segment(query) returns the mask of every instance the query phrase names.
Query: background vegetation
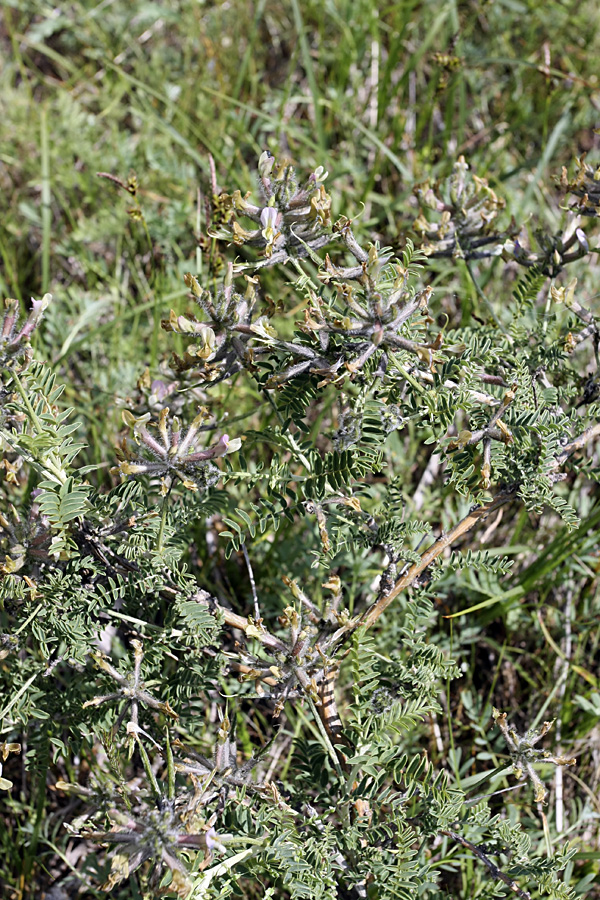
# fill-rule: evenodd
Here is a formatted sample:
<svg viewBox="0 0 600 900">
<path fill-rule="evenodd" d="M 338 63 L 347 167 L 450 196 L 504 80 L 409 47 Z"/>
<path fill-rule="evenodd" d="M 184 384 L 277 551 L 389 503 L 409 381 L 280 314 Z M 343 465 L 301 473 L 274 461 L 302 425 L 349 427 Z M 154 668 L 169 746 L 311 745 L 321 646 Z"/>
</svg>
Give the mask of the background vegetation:
<svg viewBox="0 0 600 900">
<path fill-rule="evenodd" d="M 449 175 L 460 156 L 506 200 L 504 226 L 513 217 L 530 237 L 538 226 L 557 233 L 565 224 L 567 199 L 552 179 L 582 153 L 599 165 L 600 86 L 597 71 L 600 43 L 598 4 L 526 0 L 376 3 L 372 0 L 181 2 L 79 2 L 55 4 L 14 0 L 4 4 L 0 26 L 0 293 L 30 309 L 30 297 L 55 296 L 33 341 L 36 357 L 51 366 L 84 446 L 76 464 L 90 467 L 88 478 L 101 495 L 117 484 L 114 447 L 124 438 L 122 411 L 143 412 L 152 380 L 168 378 L 171 353 L 185 350 L 184 339 L 161 330 L 161 320 L 191 309 L 184 273 L 216 279 L 224 272 L 225 245 L 206 234 L 214 189 L 256 191 L 256 160 L 265 149 L 292 160 L 302 175 L 324 165 L 335 212 L 350 217 L 360 242 L 376 241 L 401 253 L 418 213 L 415 184 Z M 571 838 L 577 851 L 560 872 L 575 896 L 600 897 L 600 761 L 598 488 L 592 478 L 570 482 L 564 495 L 581 522 L 571 531 L 552 508 L 533 511 L 514 503 L 483 528 L 470 545 L 513 560 L 510 571 L 483 573 L 460 567 L 432 591 L 435 612 L 428 618 L 428 641 L 457 663 L 462 677 L 440 683 L 439 710 L 430 712 L 422 726 L 395 736 L 397 753 L 424 750 L 456 788 L 488 795 L 499 791 L 508 821 L 521 824 L 541 858 Z M 2 809 L 0 880 L 12 897 L 103 896 L 97 886 L 108 873 L 102 852 L 82 865 L 82 845 L 64 828 L 81 810 L 55 786 L 59 781 L 86 784 L 90 768 L 104 765 L 106 749 L 93 742 L 71 754 L 68 721 L 42 750 L 32 709 L 49 707 L 25 691 L 12 703 L 26 676 L 3 699 L 11 706 L 1 739 L 21 743 L 21 754 L 6 754 L 3 775 L 13 784 Z M 507 326 L 507 305 L 521 272 L 497 257 L 469 263 L 432 260 L 420 278 L 434 289 L 429 311 L 441 328 L 456 329 L 493 318 Z M 239 615 L 253 614 L 251 584 L 242 549 L 227 557 L 222 518 L 248 499 L 244 481 L 229 487 L 228 507 L 173 524 L 188 571 Z M 328 574 L 311 566 L 322 549 L 318 531 L 303 519 L 282 523 L 273 542 L 257 540 L 251 555 L 264 619 L 282 612 L 282 575 L 294 580 L 319 601 Z M 399 484 L 398 500 L 440 534 L 467 510 L 445 481 L 416 427 L 394 434 L 385 457 Z M 548 803 L 538 803 L 529 785 L 515 782 L 505 741 L 492 718 L 493 706 L 505 712 L 521 733 L 556 718 L 545 744 L 554 755 L 576 756 L 577 766 L 542 769 Z M 423 885 L 424 897 L 493 897 L 488 873 L 466 849 L 443 837 L 432 854 L 438 885 Z M 265 397 L 245 381 L 215 390 L 211 412 L 220 422 L 238 420 L 249 430 L 278 423 Z M 295 747 L 323 738 L 307 711 L 299 705 L 282 715 L 277 753 L 267 764 L 285 785 L 296 765 Z M 344 584 L 344 604 L 352 613 L 381 569 L 370 553 L 341 552 L 331 565 Z M 146 638 L 164 624 L 165 609 L 140 605 L 115 624 L 111 652 L 125 667 L 130 663 L 132 638 Z M 292 267 L 264 271 L 262 286 L 290 334 L 305 305 Z M 240 743 L 248 755 L 273 735 L 263 709 L 249 702 L 235 708 Z M 286 896 L 287 888 L 243 868 L 240 885 L 226 876 L 211 896 Z M 592 252 L 577 266 L 578 289 L 591 311 L 598 310 L 598 261 Z M 372 653 L 391 654 L 401 635 L 393 606 L 374 630 Z M 1 508 L 27 500 L 34 483 L 25 469 L 11 481 L 7 461 Z M 209 694 L 189 699 L 191 712 L 216 734 L 218 702 Z M 56 663 L 66 713 L 75 715 L 77 671 Z M 311 439 L 333 430 L 333 398 L 306 420 Z M 150 891 L 143 870 L 112 891 L 132 900 Z M 353 677 L 348 666 L 340 677 L 341 717 Z M 14 627 L 10 605 L 3 606 L 1 630 L 9 635 Z M 49 668 L 60 656 L 60 643 L 41 649 Z M 143 766 L 135 756 L 126 778 L 143 777 Z M 187 690 L 172 671 L 172 700 Z M 12 659 L 2 657 L 8 684 Z M 115 723 L 99 717 L 98 730 Z"/>
</svg>

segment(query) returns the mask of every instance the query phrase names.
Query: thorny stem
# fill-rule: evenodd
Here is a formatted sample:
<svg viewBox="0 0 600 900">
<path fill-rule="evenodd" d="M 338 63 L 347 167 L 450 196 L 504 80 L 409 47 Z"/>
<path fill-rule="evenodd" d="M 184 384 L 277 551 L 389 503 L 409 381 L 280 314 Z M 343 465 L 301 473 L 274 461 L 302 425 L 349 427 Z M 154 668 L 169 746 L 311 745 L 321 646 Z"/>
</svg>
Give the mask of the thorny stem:
<svg viewBox="0 0 600 900">
<path fill-rule="evenodd" d="M 13 632 L 13 637 L 15 637 L 24 630 L 37 615 L 44 606 L 43 601 L 37 605 L 33 611 L 20 626 L 17 630 Z"/>
<path fill-rule="evenodd" d="M 531 900 L 531 894 L 520 888 L 516 882 L 497 867 L 484 852 L 457 832 L 442 830 L 440 833 L 452 839 L 476 855 L 486 866 L 493 877 L 510 887 L 514 894 L 522 900 Z"/>
<path fill-rule="evenodd" d="M 313 700 L 310 695 L 306 694 L 307 699 L 315 721 L 326 746 L 331 759 L 334 764 L 337 773 L 340 778 L 343 778 L 343 774 L 337 754 L 324 726 L 321 716 Z"/>
<path fill-rule="evenodd" d="M 568 673 L 570 667 L 572 648 L 572 635 L 571 624 L 573 593 L 572 589 L 568 587 L 564 612 L 564 656 L 558 677 L 559 683 L 559 699 L 560 705 L 555 728 L 557 747 L 557 752 L 560 756 L 562 735 L 562 720 Z M 563 770 L 561 766 L 556 766 L 555 782 L 556 830 L 559 835 L 565 828 L 563 782 Z"/>
<path fill-rule="evenodd" d="M 30 677 L 21 687 L 18 691 L 0 712 L 0 723 L 3 723 L 4 719 L 23 694 L 24 694 L 35 680 L 44 670 L 46 666 L 43 666 Z"/>
<path fill-rule="evenodd" d="M 443 551 L 476 525 L 480 521 L 492 512 L 510 501 L 516 495 L 516 488 L 499 493 L 492 501 L 475 508 L 452 529 L 448 533 L 444 534 L 429 548 L 422 554 L 418 562 L 413 564 L 410 568 L 396 583 L 390 592 L 384 595 L 363 614 L 358 623 L 369 629 L 397 596 L 414 582 L 435 560 Z"/>
<path fill-rule="evenodd" d="M 68 477 L 66 473 L 52 451 L 50 451 L 50 456 L 38 459 L 18 442 L 18 435 L 9 433 L 0 428 L 0 438 L 12 449 L 16 452 L 35 469 L 46 477 L 50 475 L 55 478 L 57 484 L 64 484 Z"/>
<path fill-rule="evenodd" d="M 600 434 L 600 422 L 594 425 L 589 427 L 580 435 L 565 445 L 563 449 L 556 458 L 556 468 L 562 465 L 572 453 L 583 448 L 587 443 Z"/>
</svg>

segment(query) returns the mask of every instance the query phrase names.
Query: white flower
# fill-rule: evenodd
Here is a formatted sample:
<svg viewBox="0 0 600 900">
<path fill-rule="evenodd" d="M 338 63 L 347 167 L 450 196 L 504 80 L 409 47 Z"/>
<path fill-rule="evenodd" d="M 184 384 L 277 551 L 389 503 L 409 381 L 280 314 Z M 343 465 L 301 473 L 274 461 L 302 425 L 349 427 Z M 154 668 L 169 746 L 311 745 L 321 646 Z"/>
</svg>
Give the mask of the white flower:
<svg viewBox="0 0 600 900">
<path fill-rule="evenodd" d="M 265 316 L 260 316 L 250 327 L 251 331 L 259 337 L 266 341 L 268 343 L 270 343 L 277 338 L 277 332 L 270 324 L 268 318 Z"/>
<path fill-rule="evenodd" d="M 313 174 L 314 179 L 317 185 L 318 186 L 324 182 L 327 178 L 329 173 L 325 170 L 323 166 L 318 166 L 315 170 Z"/>
<path fill-rule="evenodd" d="M 264 229 L 263 236 L 267 230 L 274 232 L 276 226 L 278 215 L 278 210 L 274 207 L 269 206 L 264 208 L 261 212 L 261 223 Z"/>
</svg>

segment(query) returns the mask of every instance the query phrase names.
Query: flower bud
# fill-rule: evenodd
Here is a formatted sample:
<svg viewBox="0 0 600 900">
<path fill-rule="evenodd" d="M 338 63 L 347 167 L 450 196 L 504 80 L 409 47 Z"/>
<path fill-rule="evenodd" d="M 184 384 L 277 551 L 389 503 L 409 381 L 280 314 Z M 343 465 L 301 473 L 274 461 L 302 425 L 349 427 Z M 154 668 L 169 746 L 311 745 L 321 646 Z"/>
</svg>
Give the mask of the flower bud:
<svg viewBox="0 0 600 900">
<path fill-rule="evenodd" d="M 260 178 L 268 178 L 271 174 L 275 163 L 275 159 L 268 151 L 264 151 L 259 158 L 258 165 L 258 170 Z"/>
<path fill-rule="evenodd" d="M 589 251 L 589 244 L 585 232 L 581 228 L 577 228 L 575 232 L 578 242 L 580 245 L 586 252 Z"/>
</svg>

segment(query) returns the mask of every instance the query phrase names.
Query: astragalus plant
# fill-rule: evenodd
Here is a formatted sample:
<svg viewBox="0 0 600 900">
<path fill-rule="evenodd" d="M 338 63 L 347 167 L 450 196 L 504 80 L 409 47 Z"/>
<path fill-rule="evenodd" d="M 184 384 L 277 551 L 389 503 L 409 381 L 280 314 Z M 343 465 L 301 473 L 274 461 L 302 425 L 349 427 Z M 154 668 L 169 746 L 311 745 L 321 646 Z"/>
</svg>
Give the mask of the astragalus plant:
<svg viewBox="0 0 600 900">
<path fill-rule="evenodd" d="M 258 164 L 258 194 L 214 192 L 205 249 L 210 247 L 207 270 L 185 275 L 190 299 L 162 322 L 172 367 L 140 372 L 137 394 L 129 397 L 109 491 L 102 490 L 92 466 L 78 467 L 86 428 L 61 406 L 61 389 L 49 364 L 35 357 L 28 342 L 51 297 L 36 302 L 20 327 L 16 301 L 6 300 L 2 333 L 2 545 L 1 624 L 3 788 L 14 855 L 1 864 L 5 883 L 32 896 L 77 896 L 305 898 L 575 897 L 574 852 L 548 825 L 546 783 L 576 759 L 553 741 L 551 697 L 537 721 L 511 720 L 484 697 L 454 704 L 455 687 L 470 665 L 462 644 L 454 657 L 448 617 L 463 607 L 456 574 L 466 570 L 486 598 L 504 597 L 518 551 L 497 552 L 508 523 L 548 516 L 557 534 L 588 535 L 599 519 L 590 514 L 598 424 L 598 322 L 572 271 L 593 253 L 582 216 L 596 216 L 598 175 L 585 163 L 561 184 L 576 197 L 560 234 L 530 233 L 516 222 L 503 222 L 503 200 L 459 158 L 447 183 L 417 185 L 415 230 L 394 249 L 359 240 L 354 221 L 334 211 L 323 168 L 300 181 L 293 167 L 264 153 Z M 429 283 L 430 258 L 472 277 L 486 315 L 462 312 Z M 504 267 L 501 304 L 476 280 L 487 263 Z M 473 726 L 473 758 L 461 764 L 453 733 Z"/>
</svg>

